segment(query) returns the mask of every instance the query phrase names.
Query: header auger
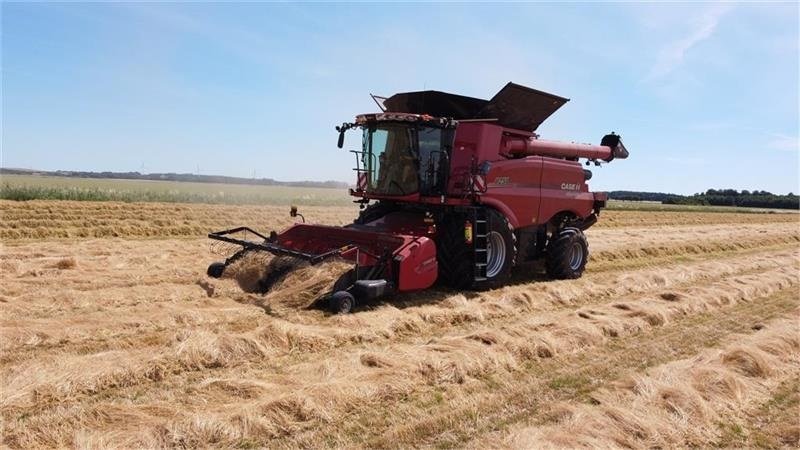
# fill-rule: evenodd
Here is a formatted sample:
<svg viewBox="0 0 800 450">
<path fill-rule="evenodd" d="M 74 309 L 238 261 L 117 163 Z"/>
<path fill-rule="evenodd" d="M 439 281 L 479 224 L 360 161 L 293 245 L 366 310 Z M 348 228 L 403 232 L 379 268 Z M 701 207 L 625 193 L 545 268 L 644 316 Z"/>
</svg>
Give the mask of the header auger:
<svg viewBox="0 0 800 450">
<path fill-rule="evenodd" d="M 435 91 L 399 93 L 384 100 L 382 112 L 358 115 L 354 122 L 336 127 L 339 132 L 338 147 L 343 147 L 345 133 L 353 128 L 362 130 L 362 148 L 356 154 L 356 187 L 349 192 L 363 208 L 353 224 L 339 227 L 299 223 L 283 231 L 265 236 L 245 227 L 208 234 L 210 238 L 241 246 L 227 261 L 209 266 L 208 275 L 219 278 L 227 265 L 249 252 L 264 252 L 295 258 L 315 264 L 334 257 L 351 261 L 355 267 L 337 282 L 328 300 L 334 312 L 349 312 L 356 303 L 391 293 L 429 289 L 437 280 L 456 289 L 487 289 L 505 285 L 516 265 L 532 270 L 527 263 L 543 259 L 548 276 L 558 279 L 581 277 L 588 259 L 588 245 L 583 231 L 595 223 L 607 199 L 606 194 L 589 192 L 590 171 L 581 167 L 580 158 L 598 164 L 629 156 L 619 136 L 613 133 L 603 136 L 599 145 L 581 144 L 541 140 L 535 131 L 543 121 L 569 100 L 508 82 L 490 101 Z M 257 240 L 234 238 L 241 232 L 250 232 Z"/>
</svg>

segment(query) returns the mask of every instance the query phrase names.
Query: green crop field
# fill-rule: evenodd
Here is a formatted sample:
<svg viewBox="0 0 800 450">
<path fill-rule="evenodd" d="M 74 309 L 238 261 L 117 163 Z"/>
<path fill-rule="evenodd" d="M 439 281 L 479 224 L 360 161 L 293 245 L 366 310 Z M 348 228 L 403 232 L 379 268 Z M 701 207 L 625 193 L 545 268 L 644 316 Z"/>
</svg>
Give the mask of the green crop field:
<svg viewBox="0 0 800 450">
<path fill-rule="evenodd" d="M 10 200 L 59 200 L 149 202 L 207 203 L 216 204 L 249 204 L 334 206 L 351 204 L 352 200 L 345 189 L 278 186 L 241 185 L 231 184 L 138 180 L 78 178 L 28 175 L 3 175 L 0 179 L 0 198 Z"/>
</svg>

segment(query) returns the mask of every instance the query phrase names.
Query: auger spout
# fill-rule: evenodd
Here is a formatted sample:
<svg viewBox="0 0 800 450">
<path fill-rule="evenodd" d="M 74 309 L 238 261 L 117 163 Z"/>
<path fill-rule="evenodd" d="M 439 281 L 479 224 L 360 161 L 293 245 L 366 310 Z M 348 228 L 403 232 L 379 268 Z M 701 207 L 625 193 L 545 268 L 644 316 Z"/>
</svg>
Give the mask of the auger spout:
<svg viewBox="0 0 800 450">
<path fill-rule="evenodd" d="M 624 159 L 628 157 L 628 152 L 622 143 L 620 136 L 612 133 L 603 137 L 600 145 L 574 143 L 539 139 L 534 137 L 526 139 L 513 137 L 506 140 L 506 149 L 509 154 L 515 157 L 535 155 L 571 159 L 585 158 L 591 160 L 601 160 L 609 162 L 615 159 Z"/>
</svg>

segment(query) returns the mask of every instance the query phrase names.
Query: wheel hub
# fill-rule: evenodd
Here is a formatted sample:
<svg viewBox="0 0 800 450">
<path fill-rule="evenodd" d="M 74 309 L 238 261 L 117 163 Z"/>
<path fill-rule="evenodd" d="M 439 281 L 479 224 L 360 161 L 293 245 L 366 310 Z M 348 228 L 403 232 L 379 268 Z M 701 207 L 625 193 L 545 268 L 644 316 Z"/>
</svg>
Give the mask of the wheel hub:
<svg viewBox="0 0 800 450">
<path fill-rule="evenodd" d="M 486 271 L 486 277 L 491 278 L 499 274 L 504 266 L 506 258 L 506 247 L 503 235 L 496 231 L 492 231 L 487 234 Z"/>
<path fill-rule="evenodd" d="M 568 256 L 569 265 L 572 270 L 579 270 L 583 262 L 583 250 L 582 246 L 578 243 L 574 243 L 570 248 Z"/>
</svg>

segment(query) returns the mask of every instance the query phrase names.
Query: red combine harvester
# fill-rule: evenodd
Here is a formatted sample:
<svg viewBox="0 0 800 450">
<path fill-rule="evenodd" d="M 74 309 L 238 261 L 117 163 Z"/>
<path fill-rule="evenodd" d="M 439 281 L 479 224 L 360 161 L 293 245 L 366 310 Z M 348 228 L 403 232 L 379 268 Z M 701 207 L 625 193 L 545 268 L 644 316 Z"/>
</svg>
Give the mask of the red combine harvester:
<svg viewBox="0 0 800 450">
<path fill-rule="evenodd" d="M 431 287 L 437 280 L 456 289 L 486 289 L 505 285 L 515 265 L 543 259 L 547 274 L 554 279 L 580 278 L 588 258 L 588 244 L 583 232 L 595 223 L 608 198 L 605 193 L 590 193 L 586 183 L 593 175 L 579 163 L 581 157 L 596 165 L 629 156 L 618 135 L 612 133 L 603 137 L 599 146 L 542 140 L 534 131 L 568 99 L 508 82 L 490 101 L 435 91 L 400 93 L 382 100 L 384 112 L 358 115 L 354 122 L 337 127 L 339 134 L 338 146 L 342 148 L 346 131 L 356 128 L 362 131 L 362 150 L 355 151 L 357 183 L 350 193 L 363 208 L 353 224 L 340 227 L 299 223 L 282 232 L 265 236 L 245 227 L 208 234 L 210 238 L 242 246 L 227 260 L 208 267 L 208 275 L 220 278 L 226 266 L 250 252 L 264 252 L 296 258 L 315 264 L 335 257 L 353 262 L 354 267 L 337 282 L 327 301 L 334 312 L 349 312 L 357 303 L 392 293 L 416 291 Z M 258 241 L 234 237 L 244 232 L 257 236 Z"/>
</svg>

